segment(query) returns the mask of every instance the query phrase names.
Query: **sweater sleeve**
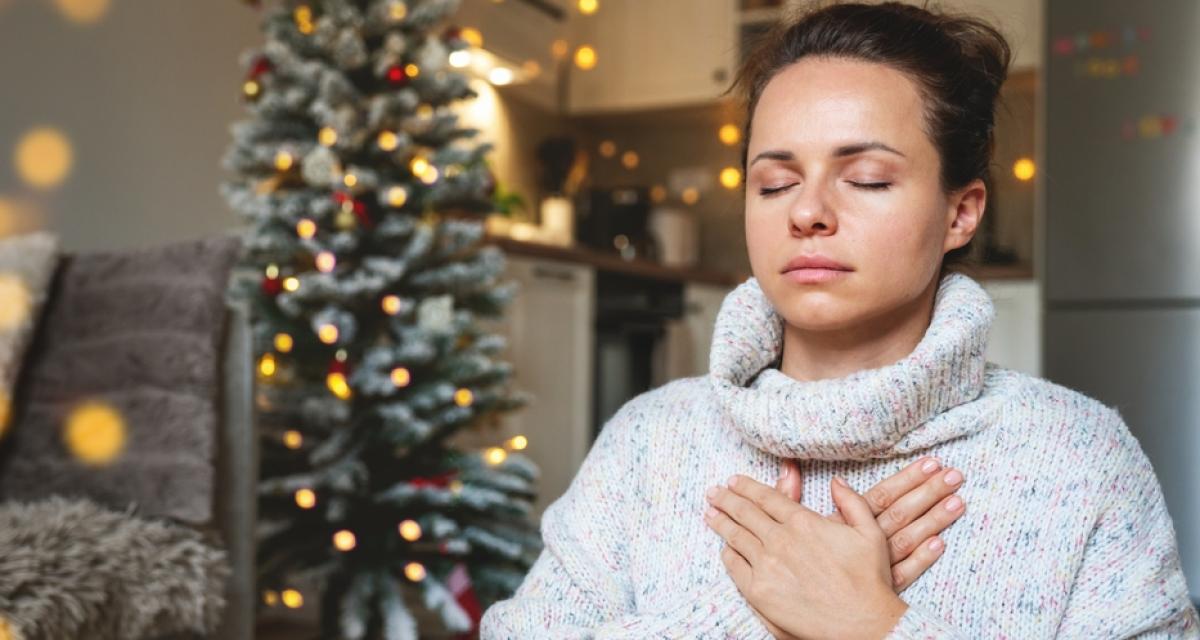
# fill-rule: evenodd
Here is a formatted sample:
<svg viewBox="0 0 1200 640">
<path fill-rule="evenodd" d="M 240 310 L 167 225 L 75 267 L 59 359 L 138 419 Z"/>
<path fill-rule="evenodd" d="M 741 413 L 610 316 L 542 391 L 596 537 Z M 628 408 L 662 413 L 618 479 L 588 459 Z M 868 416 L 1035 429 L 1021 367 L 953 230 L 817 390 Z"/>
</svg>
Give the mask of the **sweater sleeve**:
<svg viewBox="0 0 1200 640">
<path fill-rule="evenodd" d="M 1159 482 L 1146 455 L 1115 409 L 1110 411 L 1116 448 L 1105 457 L 1101 487 L 1107 498 L 1088 537 L 1056 638 L 1200 639 L 1200 620 L 1190 598 L 1180 562 L 1176 536 Z M 923 607 L 911 605 L 886 640 L 956 639 L 969 637 Z"/>
<path fill-rule="evenodd" d="M 511 598 L 494 603 L 485 613 L 480 625 L 481 640 L 584 639 L 644 639 L 668 637 L 769 639 L 771 635 L 746 604 L 730 578 L 697 589 L 697 594 L 678 597 L 673 609 L 649 612 L 637 610 L 632 579 L 630 542 L 639 523 L 645 522 L 644 467 L 644 415 L 637 397 L 625 405 L 604 426 L 566 492 L 546 509 L 541 524 L 544 547 L 536 562 Z"/>
</svg>

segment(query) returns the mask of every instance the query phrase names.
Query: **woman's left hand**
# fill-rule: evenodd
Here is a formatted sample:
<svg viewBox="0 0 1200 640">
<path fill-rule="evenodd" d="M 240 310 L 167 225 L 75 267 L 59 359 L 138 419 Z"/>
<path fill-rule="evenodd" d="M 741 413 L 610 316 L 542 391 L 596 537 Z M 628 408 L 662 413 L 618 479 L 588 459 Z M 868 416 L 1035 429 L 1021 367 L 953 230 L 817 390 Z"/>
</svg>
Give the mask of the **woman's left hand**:
<svg viewBox="0 0 1200 640">
<path fill-rule="evenodd" d="M 792 500 L 774 488 L 741 474 L 732 477 L 728 487 L 712 487 L 708 500 L 713 506 L 706 515 L 706 522 L 727 542 L 721 555 L 726 568 L 743 596 L 777 637 L 828 638 L 883 638 L 895 625 L 908 607 L 893 591 L 890 558 L 886 537 L 865 499 L 836 478 L 831 483 L 833 499 L 847 524 L 836 523 Z"/>
</svg>

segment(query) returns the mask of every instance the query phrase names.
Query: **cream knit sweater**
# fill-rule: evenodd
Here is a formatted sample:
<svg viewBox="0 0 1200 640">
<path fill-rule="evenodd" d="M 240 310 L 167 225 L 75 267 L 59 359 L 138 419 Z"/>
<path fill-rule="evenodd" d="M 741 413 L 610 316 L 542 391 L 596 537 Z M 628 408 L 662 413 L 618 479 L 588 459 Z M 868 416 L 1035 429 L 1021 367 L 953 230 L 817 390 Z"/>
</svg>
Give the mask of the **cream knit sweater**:
<svg viewBox="0 0 1200 640">
<path fill-rule="evenodd" d="M 738 472 L 774 486 L 782 458 L 796 458 L 804 479 L 802 503 L 820 513 L 831 514 L 830 477 L 839 473 L 860 493 L 927 453 L 964 472 L 965 514 L 942 534 L 947 546 L 941 558 L 900 596 L 911 607 L 887 638 L 1200 638 L 1200 625 L 1182 574 L 1173 524 L 1152 466 L 1117 411 L 1075 391 L 985 362 L 984 352 L 995 309 L 986 291 L 966 275 L 951 273 L 940 281 L 931 324 L 912 354 L 891 365 L 813 383 L 791 379 L 776 368 L 782 349 L 782 321 L 752 277 L 727 296 L 716 322 L 708 376 L 677 380 L 631 399 L 607 422 L 566 493 L 547 509 L 541 522 L 545 549 L 514 596 L 487 609 L 482 622 L 482 639 L 597 638 L 771 638 L 727 574 L 719 554 L 724 541 L 703 522 L 704 490 Z"/>
</svg>

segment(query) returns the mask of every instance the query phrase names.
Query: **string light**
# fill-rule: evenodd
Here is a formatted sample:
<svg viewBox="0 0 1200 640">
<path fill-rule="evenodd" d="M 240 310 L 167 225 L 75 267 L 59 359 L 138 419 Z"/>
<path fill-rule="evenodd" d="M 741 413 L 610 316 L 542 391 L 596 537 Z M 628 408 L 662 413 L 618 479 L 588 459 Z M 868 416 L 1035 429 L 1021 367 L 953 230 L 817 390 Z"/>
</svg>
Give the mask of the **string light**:
<svg viewBox="0 0 1200 640">
<path fill-rule="evenodd" d="M 409 78 L 414 78 L 420 75 L 420 69 L 416 64 L 410 63 L 404 66 L 405 71 Z"/>
<path fill-rule="evenodd" d="M 719 173 L 719 180 L 723 187 L 731 190 L 737 188 L 741 183 L 741 174 L 740 170 L 731 166 L 730 167 L 726 167 Z"/>
<path fill-rule="evenodd" d="M 410 542 L 416 541 L 421 537 L 422 533 L 420 525 L 414 520 L 409 519 L 400 523 L 399 530 L 401 537 Z"/>
<path fill-rule="evenodd" d="M 461 407 L 468 407 L 473 401 L 473 394 L 469 389 L 461 388 L 454 393 L 454 403 Z"/>
<path fill-rule="evenodd" d="M 731 146 L 736 144 L 740 141 L 741 133 L 739 129 L 735 124 L 728 123 L 721 126 L 718 131 L 718 137 L 721 142 L 727 146 Z"/>
<path fill-rule="evenodd" d="M 344 184 L 348 187 L 353 187 L 357 184 L 358 180 L 356 175 L 352 173 L 346 173 L 343 178 Z"/>
<path fill-rule="evenodd" d="M 315 263 L 318 270 L 324 273 L 329 273 L 336 267 L 336 257 L 331 251 L 321 251 L 316 255 Z"/>
<path fill-rule="evenodd" d="M 579 0 L 577 5 L 580 12 L 585 15 L 592 15 L 598 10 L 598 0 Z"/>
<path fill-rule="evenodd" d="M 426 574 L 426 570 L 420 563 L 414 562 L 410 562 L 405 567 L 404 572 L 406 577 L 413 582 L 419 582 L 425 578 Z"/>
<path fill-rule="evenodd" d="M 402 304 L 398 295 L 390 294 L 383 297 L 381 305 L 384 312 L 389 315 L 396 315 L 400 312 Z"/>
<path fill-rule="evenodd" d="M 298 221 L 296 227 L 297 235 L 303 239 L 310 239 L 316 235 L 317 225 L 313 220 L 305 218 Z"/>
<path fill-rule="evenodd" d="M 386 197 L 388 204 L 392 207 L 398 208 L 403 206 L 407 202 L 408 194 L 407 190 L 402 186 L 392 186 L 386 193 Z"/>
<path fill-rule="evenodd" d="M 277 351 L 283 353 L 287 353 L 291 351 L 294 345 L 293 337 L 286 333 L 277 333 L 274 338 L 274 345 Z"/>
<path fill-rule="evenodd" d="M 397 367 L 392 370 L 390 376 L 391 380 L 396 387 L 402 388 L 408 386 L 411 381 L 411 375 L 408 369 L 401 367 Z"/>
<path fill-rule="evenodd" d="M 299 279 L 293 276 L 288 276 L 290 277 L 285 278 L 282 283 L 283 289 L 289 292 L 293 292 L 297 291 L 300 285 Z"/>
<path fill-rule="evenodd" d="M 265 377 L 270 377 L 274 375 L 276 371 L 276 361 L 273 354 L 268 353 L 261 356 L 259 364 L 259 372 Z"/>
<path fill-rule="evenodd" d="M 350 530 L 340 530 L 334 534 L 333 539 L 334 546 L 339 550 L 345 552 L 353 550 L 356 545 L 356 537 Z"/>
<path fill-rule="evenodd" d="M 424 173 L 418 177 L 422 183 L 429 185 L 435 183 L 439 176 L 437 168 L 430 165 Z"/>
<path fill-rule="evenodd" d="M 661 203 L 666 199 L 667 191 L 665 187 L 661 185 L 654 185 L 650 191 L 650 197 L 653 203 Z"/>
<path fill-rule="evenodd" d="M 294 609 L 299 608 L 303 605 L 303 597 L 296 589 L 286 589 L 281 594 L 281 600 L 286 607 Z"/>
<path fill-rule="evenodd" d="M 294 11 L 294 19 L 298 29 L 302 33 L 306 35 L 313 33 L 315 28 L 312 22 L 312 11 L 310 7 L 306 5 L 300 5 Z"/>
<path fill-rule="evenodd" d="M 399 138 L 395 132 L 389 130 L 385 130 L 380 133 L 378 137 L 378 144 L 380 148 L 386 151 L 394 151 L 398 146 L 399 142 Z"/>
<path fill-rule="evenodd" d="M 269 264 L 265 269 L 265 274 L 267 278 L 274 279 L 278 277 L 279 273 L 279 269 L 277 265 L 273 264 Z"/>
<path fill-rule="evenodd" d="M 611 158 L 616 154 L 617 148 L 615 143 L 611 140 L 604 140 L 599 144 L 598 150 L 601 156 L 605 158 Z"/>
<path fill-rule="evenodd" d="M 272 590 L 266 590 L 263 594 L 263 599 L 264 603 L 268 606 L 275 606 L 279 601 L 279 594 Z"/>
<path fill-rule="evenodd" d="M 695 204 L 699 198 L 699 193 L 697 189 L 693 187 L 686 187 L 681 194 L 681 198 L 684 203 L 690 205 Z"/>
<path fill-rule="evenodd" d="M 280 171 L 288 171 L 293 165 L 293 158 L 291 154 L 285 151 L 276 152 L 275 161 L 276 168 Z"/>
<path fill-rule="evenodd" d="M 496 447 L 491 447 L 486 450 L 484 458 L 492 466 L 502 464 L 507 458 L 507 453 L 504 448 Z"/>
<path fill-rule="evenodd" d="M 514 437 L 509 440 L 509 446 L 514 450 L 523 450 L 527 447 L 528 441 L 526 437 L 522 435 L 519 435 Z"/>
<path fill-rule="evenodd" d="M 338 137 L 336 130 L 327 126 L 320 129 L 318 135 L 318 142 L 324 146 L 330 147 L 337 143 Z"/>
<path fill-rule="evenodd" d="M 574 60 L 576 66 L 582 70 L 591 70 L 597 65 L 597 55 L 595 49 L 589 45 L 583 45 L 576 49 Z"/>
<path fill-rule="evenodd" d="M 414 176 L 420 176 L 426 172 L 430 166 L 428 160 L 421 156 L 415 156 L 410 162 L 410 170 Z"/>
<path fill-rule="evenodd" d="M 318 328 L 318 337 L 324 344 L 333 344 L 337 342 L 339 333 L 336 325 L 325 323 Z"/>
<path fill-rule="evenodd" d="M 470 52 L 467 50 L 457 50 L 449 54 L 448 59 L 451 66 L 457 68 L 462 68 L 466 67 L 470 64 L 471 56 Z"/>
<path fill-rule="evenodd" d="M 479 48 L 483 47 L 483 37 L 481 33 L 478 29 L 471 27 L 465 27 L 460 32 L 460 37 L 473 47 Z"/>
<path fill-rule="evenodd" d="M 397 0 L 390 5 L 389 12 L 389 17 L 394 21 L 402 21 L 407 15 L 407 6 L 403 1 Z"/>
<path fill-rule="evenodd" d="M 284 433 L 283 440 L 285 446 L 290 449 L 299 449 L 303 443 L 303 438 L 301 433 L 295 430 L 289 430 Z"/>
<path fill-rule="evenodd" d="M 1031 180 L 1036 175 L 1036 167 L 1035 162 L 1031 159 L 1026 157 L 1022 157 L 1015 162 L 1013 166 L 1013 171 L 1014 175 L 1018 180 L 1025 181 Z"/>
<path fill-rule="evenodd" d="M 245 96 L 253 98 L 259 94 L 260 90 L 260 84 L 255 80 L 247 80 L 243 85 L 243 92 Z"/>
<path fill-rule="evenodd" d="M 621 161 L 622 165 L 627 169 L 632 170 L 638 166 L 640 161 L 639 155 L 634 150 L 630 150 L 622 154 Z"/>
<path fill-rule="evenodd" d="M 310 509 L 314 507 L 316 503 L 316 494 L 310 489 L 300 489 L 295 492 L 294 500 L 298 506 L 303 509 Z"/>
<path fill-rule="evenodd" d="M 417 106 L 416 112 L 417 116 L 422 119 L 427 119 L 433 116 L 434 112 L 434 108 L 429 103 L 423 103 Z"/>
<path fill-rule="evenodd" d="M 345 400 L 350 398 L 352 394 L 344 373 L 338 372 L 332 372 L 327 375 L 326 382 L 329 389 L 337 398 Z"/>
</svg>

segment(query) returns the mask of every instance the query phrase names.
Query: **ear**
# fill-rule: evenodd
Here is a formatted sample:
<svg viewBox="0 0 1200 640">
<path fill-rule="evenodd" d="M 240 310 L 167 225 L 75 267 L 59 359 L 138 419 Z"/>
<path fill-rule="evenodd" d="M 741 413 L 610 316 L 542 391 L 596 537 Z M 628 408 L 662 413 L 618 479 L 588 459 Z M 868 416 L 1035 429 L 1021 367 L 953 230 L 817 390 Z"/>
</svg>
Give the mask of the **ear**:
<svg viewBox="0 0 1200 640">
<path fill-rule="evenodd" d="M 987 195 L 987 189 L 982 179 L 975 179 L 964 188 L 954 193 L 949 199 L 947 211 L 947 230 L 944 242 L 943 253 L 965 246 L 971 239 L 975 233 L 983 217 L 986 205 Z"/>
</svg>

